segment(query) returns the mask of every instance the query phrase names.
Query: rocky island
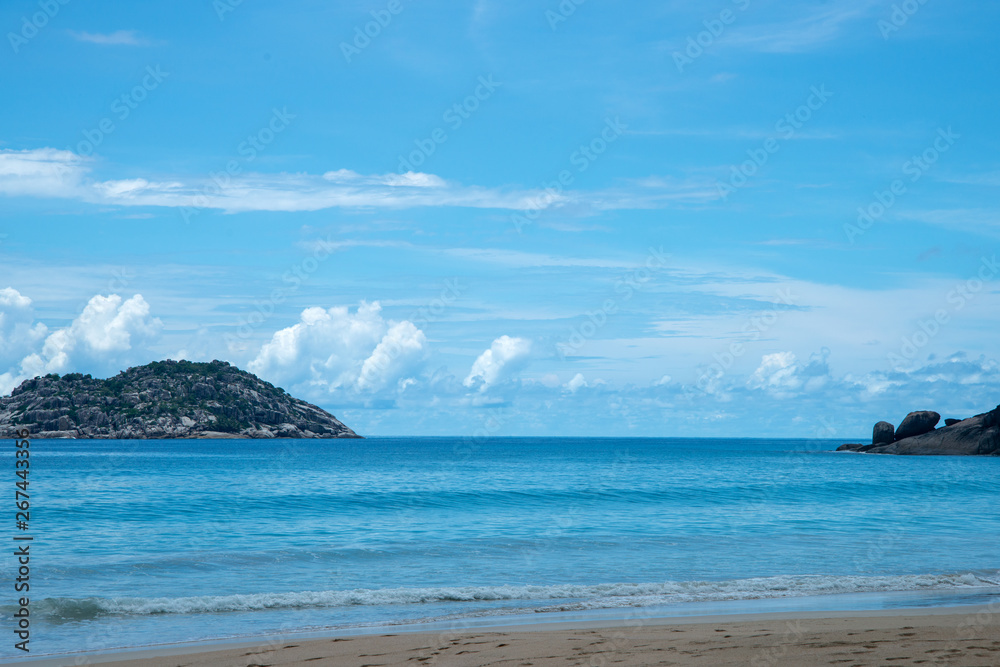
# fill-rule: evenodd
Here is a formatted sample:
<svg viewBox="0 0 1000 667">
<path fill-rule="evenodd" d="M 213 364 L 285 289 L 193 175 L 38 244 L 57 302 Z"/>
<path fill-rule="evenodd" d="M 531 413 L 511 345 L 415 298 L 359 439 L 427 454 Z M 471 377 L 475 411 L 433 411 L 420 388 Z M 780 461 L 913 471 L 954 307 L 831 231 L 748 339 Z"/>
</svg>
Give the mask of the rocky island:
<svg viewBox="0 0 1000 667">
<path fill-rule="evenodd" d="M 223 361 L 204 363 L 167 360 L 131 368 L 105 380 L 75 373 L 60 376 L 52 374 L 27 380 L 13 390 L 10 396 L 0 398 L 0 437 L 13 437 L 16 431 L 26 429 L 36 438 L 121 439 L 204 438 L 359 438 L 357 434 L 325 410 L 291 396 L 281 389 Z"/>
<path fill-rule="evenodd" d="M 941 419 L 940 413 L 930 411 L 918 411 L 909 413 L 896 429 L 890 422 L 881 421 L 874 425 L 872 443 L 867 445 L 861 444 L 846 444 L 839 447 L 837 451 L 849 451 L 882 454 L 917 455 L 959 455 L 1000 456 L 1000 405 L 994 410 L 965 419 L 946 419 L 944 427 L 936 428 Z"/>
</svg>

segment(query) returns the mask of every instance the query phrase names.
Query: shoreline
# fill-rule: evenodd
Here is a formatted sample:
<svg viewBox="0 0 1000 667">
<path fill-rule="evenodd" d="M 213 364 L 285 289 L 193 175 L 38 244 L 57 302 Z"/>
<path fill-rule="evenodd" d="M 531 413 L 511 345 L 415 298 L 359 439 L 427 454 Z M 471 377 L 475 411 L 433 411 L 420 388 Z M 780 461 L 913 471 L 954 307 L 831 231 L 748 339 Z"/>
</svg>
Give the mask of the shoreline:
<svg viewBox="0 0 1000 667">
<path fill-rule="evenodd" d="M 879 646 L 897 648 L 895 665 L 910 665 L 941 652 L 948 651 L 948 665 L 1000 664 L 1000 600 L 985 604 L 864 610 L 795 611 L 684 616 L 648 616 L 636 612 L 629 618 L 514 623 L 465 627 L 459 622 L 439 623 L 446 626 L 431 630 L 427 624 L 372 628 L 373 632 L 359 632 L 358 628 L 324 631 L 305 630 L 259 636 L 21 658 L 2 658 L 0 664 L 24 663 L 42 667 L 61 667 L 81 664 L 126 667 L 164 667 L 177 664 L 176 657 L 186 656 L 185 665 L 246 665 L 247 656 L 258 655 L 250 664 L 285 665 L 443 664 L 473 666 L 454 655 L 444 660 L 448 647 L 476 646 L 490 653 L 489 660 L 514 665 L 527 660 L 538 666 L 566 663 L 574 655 L 553 655 L 542 648 L 565 646 L 573 637 L 588 636 L 599 649 L 579 654 L 584 666 L 592 656 L 610 652 L 638 658 L 650 644 L 673 661 L 662 664 L 746 664 L 756 657 L 760 664 L 776 665 L 775 657 L 801 656 L 787 664 L 830 664 L 828 652 L 816 653 L 817 662 L 802 662 L 808 654 L 799 650 L 861 648 L 858 659 L 885 661 L 886 655 L 860 655 Z M 400 662 L 371 663 L 372 651 L 399 656 Z M 923 656 L 904 656 L 904 646 L 931 652 Z M 725 662 L 699 662 L 704 651 Z M 690 653 L 691 662 L 675 662 L 680 656 L 663 653 Z M 972 662 L 955 662 L 967 652 Z M 894 632 L 914 629 L 921 631 L 912 633 Z"/>
</svg>

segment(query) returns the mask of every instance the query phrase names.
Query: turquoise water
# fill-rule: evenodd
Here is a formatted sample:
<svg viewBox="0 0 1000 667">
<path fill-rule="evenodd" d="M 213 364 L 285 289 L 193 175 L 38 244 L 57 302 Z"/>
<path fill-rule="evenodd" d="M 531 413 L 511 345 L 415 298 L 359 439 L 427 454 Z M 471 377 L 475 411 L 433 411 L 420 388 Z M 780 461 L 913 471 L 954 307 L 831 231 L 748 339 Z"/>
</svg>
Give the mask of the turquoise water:
<svg viewBox="0 0 1000 667">
<path fill-rule="evenodd" d="M 31 451 L 32 655 L 285 632 L 295 629 L 350 628 L 422 621 L 468 624 L 532 613 L 536 621 L 566 612 L 593 616 L 654 609 L 680 614 L 706 609 L 851 608 L 980 602 L 999 595 L 1000 458 L 896 457 L 831 452 L 840 441 L 583 438 L 372 438 L 336 441 L 33 441 Z M 8 619 L 15 598 L 11 585 L 0 606 Z M 8 552 L 3 575 L 12 582 L 16 565 Z M 3 453 L 13 488 L 13 453 Z M 0 656 L 14 656 L 13 641 L 4 641 Z"/>
</svg>

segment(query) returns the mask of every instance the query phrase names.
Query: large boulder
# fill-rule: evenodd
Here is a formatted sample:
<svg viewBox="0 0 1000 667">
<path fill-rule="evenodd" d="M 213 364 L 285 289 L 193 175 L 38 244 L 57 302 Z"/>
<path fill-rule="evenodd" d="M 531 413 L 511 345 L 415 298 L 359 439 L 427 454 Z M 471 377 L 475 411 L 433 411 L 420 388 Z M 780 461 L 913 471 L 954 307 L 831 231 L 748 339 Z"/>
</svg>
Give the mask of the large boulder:
<svg viewBox="0 0 1000 667">
<path fill-rule="evenodd" d="M 874 425 L 872 443 L 873 445 L 886 444 L 892 443 L 895 439 L 895 427 L 891 423 L 884 421 L 880 421 Z"/>
<path fill-rule="evenodd" d="M 867 446 L 858 451 L 883 454 L 920 455 L 987 455 L 1000 456 L 1000 406 L 995 410 L 962 421 L 956 424 L 899 440 L 889 445 Z"/>
<path fill-rule="evenodd" d="M 931 411 L 916 411 L 908 414 L 904 419 L 896 430 L 894 436 L 894 441 L 899 441 L 907 438 L 925 434 L 934 430 L 941 417 L 939 413 Z"/>
<path fill-rule="evenodd" d="M 961 419 L 947 418 L 944 420 L 945 426 L 951 426 L 960 422 L 964 420 Z"/>
</svg>

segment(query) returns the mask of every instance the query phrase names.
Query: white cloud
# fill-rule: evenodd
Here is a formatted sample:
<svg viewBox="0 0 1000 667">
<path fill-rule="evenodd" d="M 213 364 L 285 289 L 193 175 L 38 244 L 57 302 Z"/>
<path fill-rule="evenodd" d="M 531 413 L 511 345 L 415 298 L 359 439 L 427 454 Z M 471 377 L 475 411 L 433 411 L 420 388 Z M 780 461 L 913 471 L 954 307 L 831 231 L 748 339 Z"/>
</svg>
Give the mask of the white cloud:
<svg viewBox="0 0 1000 667">
<path fill-rule="evenodd" d="M 561 383 L 557 374 L 553 373 L 548 373 L 537 379 L 538 383 L 548 388 L 554 388 L 560 385 Z"/>
<path fill-rule="evenodd" d="M 94 295 L 70 329 L 75 339 L 87 349 L 96 353 L 119 352 L 126 351 L 132 348 L 137 339 L 144 340 L 153 338 L 163 326 L 159 319 L 149 317 L 150 309 L 149 304 L 138 294 L 123 302 L 118 294 L 108 296 Z"/>
<path fill-rule="evenodd" d="M 503 335 L 493 341 L 491 347 L 483 352 L 474 362 L 463 384 L 468 388 L 478 387 L 479 391 L 483 391 L 509 377 L 514 372 L 525 365 L 529 357 L 531 349 L 531 342 L 525 339 Z"/>
<path fill-rule="evenodd" d="M 25 359 L 24 364 L 32 368 L 36 374 L 53 372 L 60 373 L 73 371 L 101 373 L 113 373 L 123 369 L 126 364 L 136 359 L 136 355 L 157 337 L 163 326 L 158 318 L 150 317 L 150 305 L 138 294 L 125 301 L 116 293 L 109 296 L 96 295 L 92 297 L 83 311 L 68 328 L 60 329 L 48 336 L 40 354 Z"/>
<path fill-rule="evenodd" d="M 359 208 L 402 208 L 439 206 L 523 210 L 533 208 L 541 190 L 506 190 L 454 184 L 434 175 L 419 173 L 364 175 L 345 169 L 315 175 L 299 173 L 249 174 L 232 178 L 224 188 L 201 178 L 173 178 L 159 182 L 143 178 L 97 180 L 91 177 L 87 161 L 70 151 L 43 148 L 31 150 L 0 149 L 0 195 L 71 198 L 102 205 L 175 207 L 194 210 L 213 209 L 231 213 L 251 211 L 312 211 L 338 207 Z M 549 198 L 547 206 L 559 204 L 563 198 Z"/>
<path fill-rule="evenodd" d="M 447 183 L 442 179 L 436 175 L 409 171 L 401 175 L 393 174 L 387 175 L 385 179 L 385 184 L 393 186 L 432 187 L 444 187 Z"/>
<path fill-rule="evenodd" d="M 0 290 L 0 359 L 5 358 L 5 350 L 9 349 L 25 338 L 31 338 L 35 336 L 30 333 L 33 329 L 30 325 L 33 318 L 32 300 L 22 295 L 15 289 L 8 287 Z"/>
<path fill-rule="evenodd" d="M 7 393 L 23 380 L 48 373 L 82 372 L 100 375 L 111 375 L 135 363 L 149 362 L 154 356 L 148 347 L 157 340 L 163 325 L 159 318 L 151 317 L 149 304 L 138 294 L 125 301 L 117 294 L 93 296 L 78 317 L 67 327 L 58 329 L 47 335 L 48 329 L 41 322 L 34 322 L 30 307 L 31 301 L 12 288 L 0 289 L 0 348 L 5 372 L 0 375 L 0 393 Z"/>
<path fill-rule="evenodd" d="M 10 287 L 0 290 L 0 306 L 5 307 L 25 308 L 31 306 L 31 299 L 22 295 L 16 290 Z"/>
<path fill-rule="evenodd" d="M 799 383 L 796 377 L 797 360 L 795 355 L 791 352 L 781 352 L 772 354 L 764 355 L 760 365 L 748 380 L 748 385 L 755 388 L 774 389 L 789 389 L 798 387 Z"/>
<path fill-rule="evenodd" d="M 10 196 L 61 197 L 80 197 L 85 194 L 82 184 L 87 173 L 84 159 L 69 151 L 46 148 L 34 150 L 16 150 L 4 149 L 0 150 L 0 193 Z"/>
<path fill-rule="evenodd" d="M 813 50 L 837 38 L 842 34 L 844 24 L 866 16 L 871 8 L 877 6 L 877 0 L 843 0 L 843 1 L 806 8 L 801 16 L 779 23 L 749 26 L 732 30 L 722 43 L 730 47 L 745 47 L 768 53 L 793 53 Z"/>
<path fill-rule="evenodd" d="M 674 183 L 661 178 L 630 183 L 628 187 L 589 192 L 579 191 L 556 194 L 549 190 L 502 187 L 464 186 L 431 174 L 414 172 L 365 175 L 344 168 L 319 174 L 295 173 L 260 174 L 250 172 L 230 179 L 223 187 L 203 177 L 180 176 L 158 181 L 141 177 L 99 180 L 91 175 L 91 162 L 69 151 L 44 148 L 29 150 L 0 149 L 0 195 L 69 198 L 100 205 L 173 207 L 183 209 L 186 217 L 205 209 L 234 213 L 254 211 L 306 212 L 335 208 L 364 208 L 395 209 L 429 207 L 463 207 L 538 212 L 557 208 L 569 213 L 589 214 L 598 211 L 628 209 L 654 209 L 715 200 L 719 197 L 714 182 Z"/>
<path fill-rule="evenodd" d="M 348 169 L 342 169 L 323 173 L 323 179 L 330 182 L 339 183 L 351 183 L 357 185 L 383 185 L 405 187 L 447 187 L 447 182 L 436 175 L 410 171 L 403 174 L 390 174 L 367 176 Z"/>
<path fill-rule="evenodd" d="M 831 350 L 824 348 L 821 352 L 811 355 L 809 363 L 804 365 L 799 363 L 794 352 L 781 352 L 764 355 L 760 365 L 748 379 L 747 386 L 756 389 L 762 389 L 770 392 L 777 396 L 789 396 L 799 391 L 811 392 L 820 389 L 831 379 L 828 361 Z"/>
<path fill-rule="evenodd" d="M 653 175 L 648 177 L 626 180 L 627 187 L 616 187 L 594 192 L 576 199 L 598 211 L 629 209 L 653 209 L 711 202 L 720 199 L 717 181 L 706 176 L 695 176 L 683 178 Z M 656 132 L 636 132 L 636 134 L 656 134 Z"/>
<path fill-rule="evenodd" d="M 602 268 L 613 269 L 635 269 L 642 265 L 633 258 L 611 259 L 604 257 L 581 258 L 494 248 L 432 248 L 424 246 L 424 249 L 467 260 L 496 264 L 513 268 L 568 267 Z M 661 254 L 658 259 L 668 256 Z"/>
<path fill-rule="evenodd" d="M 298 388 L 310 396 L 376 391 L 393 387 L 404 388 L 410 384 L 407 380 L 418 371 L 427 353 L 427 340 L 423 332 L 410 321 L 391 323 L 383 319 L 379 302 L 362 302 L 353 314 L 345 307 L 312 307 L 303 311 L 297 324 L 274 333 L 270 341 L 262 346 L 257 356 L 248 366 L 250 371 L 272 382 Z"/>
<path fill-rule="evenodd" d="M 146 46 L 153 43 L 139 35 L 135 30 L 120 30 L 106 34 L 98 33 L 80 32 L 70 31 L 70 34 L 79 41 L 101 45 L 115 45 Z"/>
<path fill-rule="evenodd" d="M 563 385 L 566 390 L 571 393 L 575 393 L 581 388 L 589 386 L 581 372 L 577 373 L 573 378 Z"/>
<path fill-rule="evenodd" d="M 31 354 L 44 339 L 48 331 L 46 326 L 40 322 L 35 322 L 31 299 L 22 295 L 15 289 L 8 287 L 0 290 L 0 369 L 10 369 L 18 364 L 26 355 Z M 12 387 L 11 383 L 20 375 L 16 370 L 0 374 L 0 393 L 7 393 Z"/>
<path fill-rule="evenodd" d="M 523 382 L 509 381 L 531 357 L 530 340 L 501 335 L 473 361 L 474 353 L 464 362 L 473 364 L 464 382 L 442 365 L 430 371 L 425 363 L 431 352 L 426 336 L 412 321 L 387 322 L 378 303 L 362 303 L 356 308 L 307 308 L 297 323 L 274 333 L 248 369 L 336 413 L 355 405 L 386 407 L 390 401 L 399 414 L 415 415 L 411 423 L 428 432 L 472 432 L 481 427 L 483 416 L 472 408 L 505 406 L 511 403 L 519 419 L 504 423 L 517 433 L 552 432 L 554 422 L 574 433 L 634 432 L 638 434 L 740 434 L 858 438 L 870 433 L 871 425 L 882 418 L 897 423 L 909 410 L 930 408 L 950 417 L 969 416 L 993 407 L 1000 397 L 1000 363 L 987 357 L 925 355 L 906 371 L 893 368 L 882 359 L 864 363 L 863 370 L 834 376 L 829 366 L 830 351 L 824 348 L 810 355 L 801 347 L 771 347 L 769 354 L 746 354 L 747 369 L 731 368 L 713 380 L 719 391 L 694 388 L 661 375 L 677 357 L 675 339 L 661 340 L 660 361 L 655 373 L 647 350 L 640 350 L 645 382 L 626 376 L 610 384 L 584 370 L 563 383 L 554 371 Z M 25 378 L 49 372 L 90 372 L 101 376 L 166 355 L 151 352 L 160 342 L 161 323 L 141 296 L 95 295 L 76 319 L 64 326 L 47 328 L 35 319 L 32 300 L 13 288 L 0 289 L 0 390 L 5 394 Z M 847 347 L 838 354 L 839 363 L 857 362 Z M 352 427 L 359 414 L 376 414 L 371 410 L 348 415 Z M 379 418 L 394 419 L 381 409 Z"/>
<path fill-rule="evenodd" d="M 356 383 L 358 390 L 371 391 L 379 389 L 394 381 L 403 381 L 403 388 L 413 383 L 411 379 L 404 377 L 415 369 L 426 358 L 427 348 L 426 335 L 411 322 L 403 321 L 392 326 L 369 357 L 365 360 Z"/>
<path fill-rule="evenodd" d="M 907 210 L 898 212 L 898 217 L 907 220 L 913 220 L 945 228 L 993 236 L 997 236 L 1000 231 L 1000 210 L 990 209 L 983 209 L 959 208 L 952 209 Z"/>
</svg>

